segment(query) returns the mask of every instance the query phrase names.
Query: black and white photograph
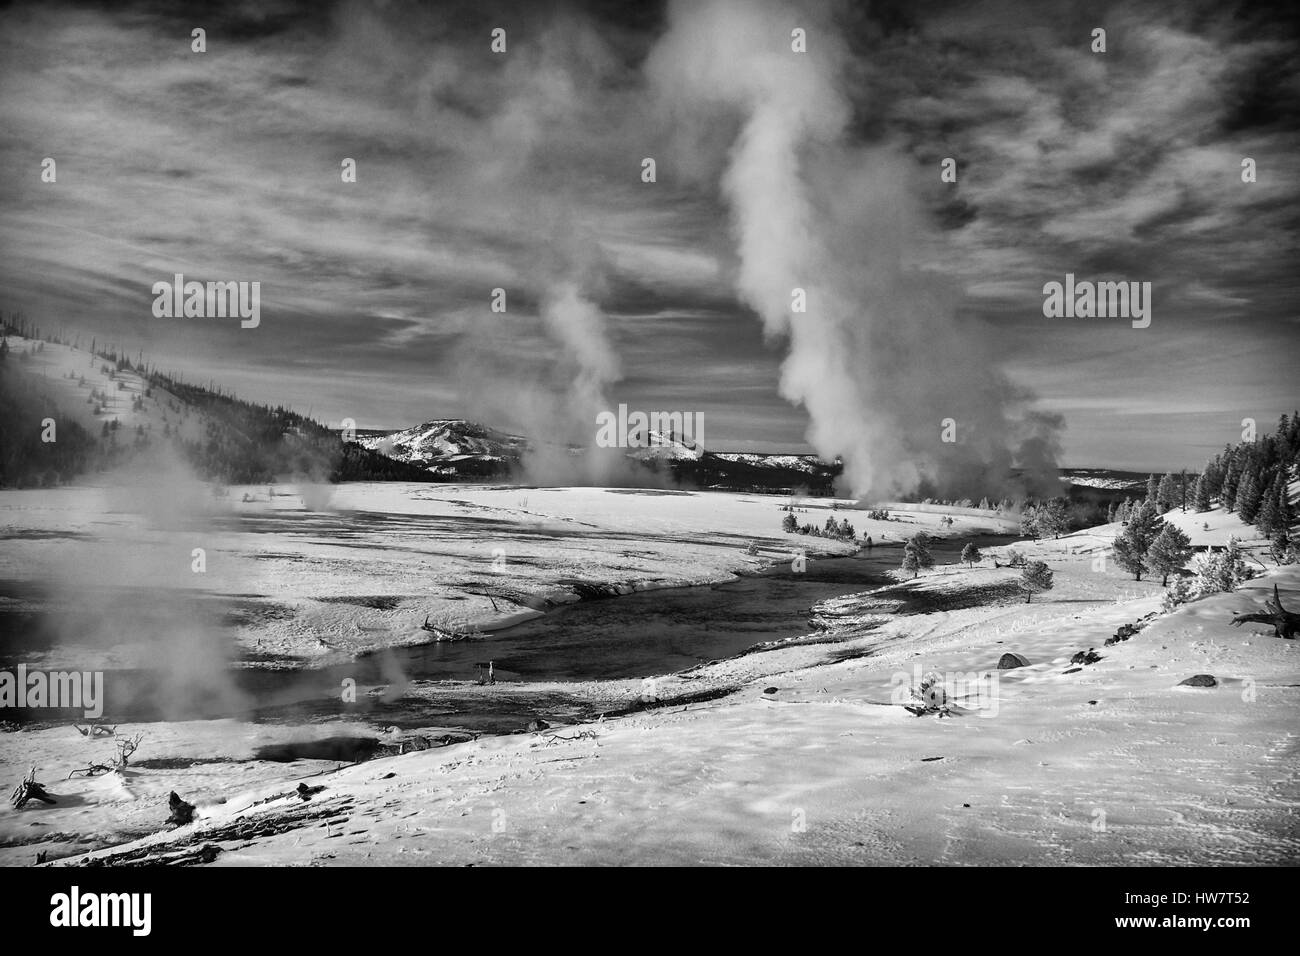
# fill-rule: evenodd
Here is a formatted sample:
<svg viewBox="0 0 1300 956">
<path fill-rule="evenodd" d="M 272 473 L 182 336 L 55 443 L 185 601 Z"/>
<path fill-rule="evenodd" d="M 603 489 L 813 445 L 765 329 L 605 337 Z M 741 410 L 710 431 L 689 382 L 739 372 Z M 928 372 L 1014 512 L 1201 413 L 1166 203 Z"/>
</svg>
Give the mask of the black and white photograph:
<svg viewBox="0 0 1300 956">
<path fill-rule="evenodd" d="M 65 888 L 32 921 L 149 934 L 140 906 L 112 907 L 77 877 L 168 866 L 173 884 L 232 867 L 1224 868 L 1197 889 L 1233 890 L 1229 869 L 1296 866 L 1300 853 L 1300 18 L 1294 5 L 1160 0 L 798 0 L 239 0 L 228 2 L 21 0 L 0 6 L 0 787 L 0 863 Z M 1103 926 L 1188 926 L 1225 944 L 1251 925 L 1249 905 L 1180 916 L 1173 904 L 1247 901 L 1145 897 L 1090 902 Z"/>
</svg>

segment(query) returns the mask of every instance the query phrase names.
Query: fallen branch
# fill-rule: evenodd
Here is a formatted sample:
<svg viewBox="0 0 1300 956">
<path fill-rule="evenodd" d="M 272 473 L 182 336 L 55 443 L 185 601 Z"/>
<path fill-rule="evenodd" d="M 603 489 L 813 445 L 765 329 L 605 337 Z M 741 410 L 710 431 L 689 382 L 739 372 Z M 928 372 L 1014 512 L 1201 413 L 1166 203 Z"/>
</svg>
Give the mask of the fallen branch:
<svg viewBox="0 0 1300 956">
<path fill-rule="evenodd" d="M 68 775 L 67 779 L 71 779 L 75 776 L 86 776 L 91 777 L 110 772 L 113 768 L 104 764 L 94 763 L 90 763 L 87 767 L 74 769 Z"/>
<path fill-rule="evenodd" d="M 116 725 L 111 728 L 93 723 L 84 728 L 79 725 L 74 724 L 74 727 L 84 736 L 95 738 L 115 735 Z"/>
</svg>

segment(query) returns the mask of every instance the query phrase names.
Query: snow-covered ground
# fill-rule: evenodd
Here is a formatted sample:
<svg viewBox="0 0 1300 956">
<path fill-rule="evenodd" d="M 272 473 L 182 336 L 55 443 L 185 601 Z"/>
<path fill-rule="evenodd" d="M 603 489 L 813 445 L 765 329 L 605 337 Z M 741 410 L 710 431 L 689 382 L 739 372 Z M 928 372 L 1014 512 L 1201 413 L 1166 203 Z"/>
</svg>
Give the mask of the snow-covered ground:
<svg viewBox="0 0 1300 956">
<path fill-rule="evenodd" d="M 215 865 L 274 863 L 1084 863 L 1293 863 L 1300 859 L 1296 721 L 1300 652 L 1262 626 L 1228 627 L 1231 614 L 1258 608 L 1275 583 L 1288 607 L 1300 606 L 1300 568 L 1275 569 L 1235 593 L 1212 596 L 1155 619 L 1129 641 L 1103 646 L 1117 628 L 1158 610 L 1160 583 L 1134 581 L 1102 556 L 1116 529 L 1105 528 L 1016 547 L 1054 568 L 1056 586 L 1025 604 L 998 548 L 974 569 L 953 565 L 872 592 L 821 603 L 809 637 L 657 680 L 659 706 L 614 719 L 478 740 L 345 766 L 314 760 L 283 764 L 249 760 L 255 744 L 344 732 L 338 726 L 287 729 L 226 721 L 118 727 L 119 735 L 145 730 L 144 765 L 107 777 L 65 781 L 68 771 L 111 749 L 62 726 L 0 735 L 0 777 L 15 781 L 34 762 L 61 805 L 0 812 L 0 861 L 30 863 L 38 846 L 63 856 L 96 833 L 104 844 L 157 831 L 99 854 L 170 854 L 210 843 L 220 849 Z M 332 517 L 388 514 L 388 535 L 368 527 L 345 545 L 290 496 L 229 506 L 270 526 L 259 533 L 220 523 L 212 549 L 221 561 L 273 562 L 257 583 L 285 601 L 330 587 L 410 594 L 412 584 L 489 579 L 493 547 L 503 547 L 514 586 L 551 594 L 569 573 L 631 585 L 720 579 L 801 545 L 837 545 L 778 532 L 783 498 L 595 490 L 360 486 L 335 489 Z M 100 530 L 45 491 L 36 499 L 4 495 L 4 526 Z M 913 717 L 901 708 L 908 686 L 930 670 L 945 676 L 966 712 L 954 718 Z M 1169 516 L 1212 545 L 1247 530 L 1217 513 Z M 861 533 L 900 538 L 920 526 L 937 531 L 939 514 L 899 515 L 901 522 L 871 522 L 844 511 Z M 21 537 L 22 562 L 4 550 L 6 579 L 65 541 Z M 199 806 L 199 821 L 172 831 L 162 826 L 171 789 Z M 636 693 L 630 682 L 558 686 L 573 694 L 627 700 Z M 920 589 L 940 598 L 925 614 L 907 612 Z M 1215 674 L 1219 686 L 1193 689 L 1178 682 L 1198 673 Z M 139 520 L 108 516 L 128 536 L 151 533 Z M 1026 656 L 1029 667 L 993 670 L 1007 650 Z M 815 500 L 798 519 L 821 526 L 827 501 Z M 1092 665 L 1070 664 L 1070 656 L 1092 647 L 1103 657 Z M 323 789 L 304 802 L 293 790 L 302 779 Z M 482 695 L 521 693 L 524 687 L 486 686 Z M 958 517 L 949 534 L 968 534 L 970 518 Z M 174 769 L 188 760 L 219 757 L 222 762 Z M 251 558 L 249 540 L 273 553 Z"/>
</svg>

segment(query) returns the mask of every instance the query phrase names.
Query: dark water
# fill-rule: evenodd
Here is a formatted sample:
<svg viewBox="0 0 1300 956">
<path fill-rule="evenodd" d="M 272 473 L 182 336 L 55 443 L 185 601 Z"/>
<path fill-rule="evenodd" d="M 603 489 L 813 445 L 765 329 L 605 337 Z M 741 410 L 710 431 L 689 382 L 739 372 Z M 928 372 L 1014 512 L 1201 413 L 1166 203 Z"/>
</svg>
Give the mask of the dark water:
<svg viewBox="0 0 1300 956">
<path fill-rule="evenodd" d="M 231 685 L 218 694 L 209 686 L 177 687 L 175 675 L 141 670 L 114 670 L 105 673 L 106 718 L 109 722 L 232 716 L 264 720 L 288 720 L 357 717 L 403 726 L 455 725 L 487 730 L 521 727 L 529 719 L 529 705 L 499 700 L 485 702 L 481 693 L 443 700 L 436 706 L 411 698 L 388 702 L 364 694 L 365 687 L 409 680 L 474 681 L 479 663 L 493 662 L 497 682 L 568 681 L 636 678 L 680 671 L 707 661 L 734 656 L 759 643 L 808 634 L 812 606 L 820 601 L 887 583 L 884 572 L 899 566 L 901 548 L 884 546 L 843 558 L 808 559 L 805 571 L 795 573 L 789 565 L 719 585 L 649 591 L 564 605 L 537 619 L 485 635 L 483 640 L 436 643 L 381 651 L 339 666 L 307 670 L 236 668 L 229 672 Z M 954 562 L 967 539 L 932 544 L 936 564 Z M 342 704 L 340 689 L 345 678 L 355 681 L 360 695 L 355 703 Z M 5 713 L 16 720 L 52 718 L 47 711 Z M 1004 543 L 1009 538 L 988 536 L 972 539 L 981 547 Z"/>
</svg>

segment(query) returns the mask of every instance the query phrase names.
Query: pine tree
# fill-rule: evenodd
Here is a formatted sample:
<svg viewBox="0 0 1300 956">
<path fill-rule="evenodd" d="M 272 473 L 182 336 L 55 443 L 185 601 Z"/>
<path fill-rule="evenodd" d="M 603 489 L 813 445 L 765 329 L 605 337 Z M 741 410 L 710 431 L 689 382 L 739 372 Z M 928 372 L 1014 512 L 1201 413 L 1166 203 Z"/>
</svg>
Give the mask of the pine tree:
<svg viewBox="0 0 1300 956">
<path fill-rule="evenodd" d="M 1038 520 L 1038 509 L 1032 505 L 1027 505 L 1022 515 L 1020 525 L 1020 530 L 1021 534 L 1037 540 L 1042 532 L 1039 527 Z"/>
<path fill-rule="evenodd" d="M 1280 468 L 1272 483 L 1263 495 L 1256 517 L 1255 524 L 1260 534 L 1267 538 L 1271 537 L 1276 529 L 1278 520 L 1278 502 L 1280 497 L 1285 494 L 1285 486 L 1282 481 L 1283 476 Z"/>
<path fill-rule="evenodd" d="M 1277 508 L 1276 529 L 1289 533 L 1293 521 L 1293 517 L 1285 473 L 1282 474 L 1282 481 L 1277 500 Z"/>
<path fill-rule="evenodd" d="M 972 542 L 966 544 L 963 549 L 960 556 L 960 560 L 968 564 L 972 568 L 974 563 L 981 561 L 983 556 L 979 549 Z"/>
<path fill-rule="evenodd" d="M 1147 552 L 1163 527 L 1163 522 L 1157 513 L 1154 501 L 1148 501 L 1143 503 L 1129 519 L 1124 531 L 1115 538 L 1113 545 L 1115 560 L 1127 571 L 1134 574 L 1136 580 L 1141 580 L 1141 574 L 1149 569 L 1146 563 Z"/>
<path fill-rule="evenodd" d="M 1225 510 L 1230 513 L 1236 509 L 1236 497 L 1241 475 L 1240 467 L 1234 457 L 1229 459 L 1225 470 L 1221 493 L 1221 501 Z"/>
<path fill-rule="evenodd" d="M 1159 485 L 1156 477 L 1153 472 L 1148 478 L 1147 483 L 1146 500 L 1154 502 L 1158 499 L 1158 493 Z"/>
<path fill-rule="evenodd" d="M 1049 590 L 1053 587 L 1053 573 L 1043 561 L 1031 561 L 1026 564 L 1021 573 L 1020 586 L 1027 593 L 1027 603 L 1031 602 L 1033 593 Z"/>
<path fill-rule="evenodd" d="M 923 569 L 933 567 L 934 561 L 929 549 L 929 539 L 923 532 L 919 532 L 906 541 L 902 569 L 912 571 L 914 578 Z"/>
<path fill-rule="evenodd" d="M 1116 506 L 1113 501 L 1108 505 L 1107 514 L 1107 523 L 1114 523 L 1116 519 Z"/>
<path fill-rule="evenodd" d="M 1177 502 L 1176 478 L 1172 474 L 1166 473 L 1159 481 L 1156 498 L 1159 510 L 1162 513 L 1171 510 Z"/>
<path fill-rule="evenodd" d="M 1206 465 L 1204 474 L 1208 479 L 1208 493 L 1211 500 L 1218 498 L 1222 491 L 1224 468 L 1222 461 L 1218 455 Z"/>
<path fill-rule="evenodd" d="M 1064 499 L 1055 498 L 1046 502 L 1037 510 L 1035 525 L 1038 535 L 1057 537 L 1068 530 L 1069 518 Z"/>
<path fill-rule="evenodd" d="M 1193 501 L 1193 507 L 1196 512 L 1207 512 L 1211 510 L 1210 483 L 1208 470 L 1196 480 L 1192 497 Z"/>
<path fill-rule="evenodd" d="M 1293 553 L 1293 548 L 1286 531 L 1279 529 L 1274 532 L 1270 541 L 1270 555 L 1278 565 L 1290 563 L 1290 558 Z"/>
<path fill-rule="evenodd" d="M 913 549 L 905 547 L 903 559 L 901 565 L 902 571 L 910 571 L 914 578 L 918 575 L 921 567 L 919 559 L 916 553 Z"/>
<path fill-rule="evenodd" d="M 793 532 L 797 530 L 797 521 L 792 513 L 788 513 L 783 519 L 782 524 L 782 530 L 786 532 Z"/>
<path fill-rule="evenodd" d="M 1147 553 L 1146 562 L 1151 571 L 1162 575 L 1162 585 L 1167 587 L 1169 574 L 1181 569 L 1190 557 L 1192 552 L 1190 539 L 1182 530 L 1172 524 L 1166 523 L 1160 533 L 1152 543 Z"/>
<path fill-rule="evenodd" d="M 1238 514 L 1242 521 L 1249 524 L 1253 524 L 1259 509 L 1263 495 L 1263 491 L 1260 487 L 1259 477 L 1253 468 L 1248 468 L 1244 472 L 1239 484 L 1236 505 Z"/>
</svg>

